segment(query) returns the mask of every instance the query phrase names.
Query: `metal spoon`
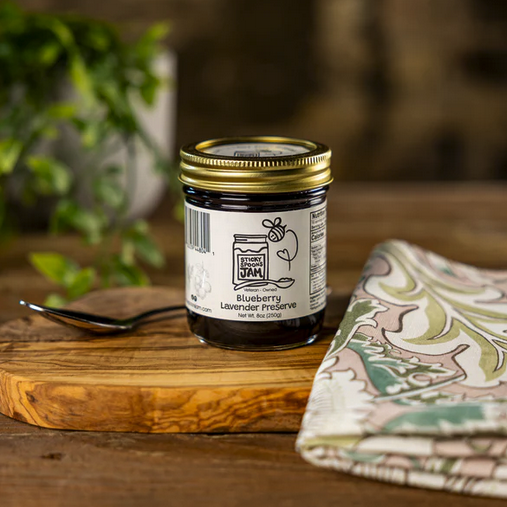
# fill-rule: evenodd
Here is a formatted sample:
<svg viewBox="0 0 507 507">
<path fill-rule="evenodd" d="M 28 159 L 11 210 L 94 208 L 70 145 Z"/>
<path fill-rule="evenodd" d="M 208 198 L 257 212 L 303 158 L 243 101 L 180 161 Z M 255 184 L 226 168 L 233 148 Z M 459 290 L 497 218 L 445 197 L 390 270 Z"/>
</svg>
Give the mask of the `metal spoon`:
<svg viewBox="0 0 507 507">
<path fill-rule="evenodd" d="M 135 316 L 125 319 L 116 319 L 72 310 L 52 308 L 46 306 L 29 303 L 22 300 L 18 302 L 24 306 L 39 313 L 45 318 L 55 322 L 73 327 L 84 329 L 88 332 L 96 334 L 109 334 L 128 331 L 133 329 L 142 323 L 148 318 L 160 314 L 185 309 L 185 305 L 178 305 L 160 308 L 144 312 Z"/>
</svg>

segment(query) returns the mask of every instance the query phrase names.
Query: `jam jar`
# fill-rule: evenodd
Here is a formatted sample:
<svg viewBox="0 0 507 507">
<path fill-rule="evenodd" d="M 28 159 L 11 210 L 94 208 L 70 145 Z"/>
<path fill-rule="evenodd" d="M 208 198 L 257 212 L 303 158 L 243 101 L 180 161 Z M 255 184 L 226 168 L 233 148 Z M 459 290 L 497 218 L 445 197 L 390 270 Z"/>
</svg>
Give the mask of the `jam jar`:
<svg viewBox="0 0 507 507">
<path fill-rule="evenodd" d="M 182 147 L 180 180 L 185 194 L 186 303 L 190 330 L 203 342 L 224 348 L 247 350 L 281 350 L 308 344 L 315 340 L 323 322 L 326 303 L 326 195 L 332 179 L 330 167 L 331 152 L 328 147 L 316 142 L 283 137 L 257 136 L 214 139 Z"/>
</svg>

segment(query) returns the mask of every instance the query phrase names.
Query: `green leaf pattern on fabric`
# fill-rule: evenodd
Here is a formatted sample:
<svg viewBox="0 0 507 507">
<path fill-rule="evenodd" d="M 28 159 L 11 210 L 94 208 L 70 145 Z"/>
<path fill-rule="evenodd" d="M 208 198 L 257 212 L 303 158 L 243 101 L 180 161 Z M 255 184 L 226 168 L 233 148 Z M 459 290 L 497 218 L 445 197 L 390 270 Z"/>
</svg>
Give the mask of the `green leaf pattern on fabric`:
<svg viewBox="0 0 507 507">
<path fill-rule="evenodd" d="M 482 421 L 484 417 L 483 407 L 479 404 L 465 404 L 437 406 L 433 407 L 429 410 L 420 409 L 406 413 L 390 421 L 384 426 L 383 431 L 391 433 L 411 433 L 415 429 L 426 428 L 429 432 L 437 430 L 445 423 L 455 427 L 466 426 L 469 421 Z"/>
<path fill-rule="evenodd" d="M 358 332 L 349 343 L 348 348 L 358 353 L 363 362 L 370 379 L 381 394 L 377 399 L 400 399 L 408 401 L 413 397 L 426 393 L 449 382 L 445 380 L 435 384 L 432 380 L 447 379 L 455 375 L 455 371 L 444 367 L 438 363 L 424 363 L 416 356 L 405 358 L 395 349 L 391 345 L 374 340 Z"/>
<path fill-rule="evenodd" d="M 335 354 L 347 346 L 348 342 L 355 334 L 360 327 L 367 325 L 376 327 L 377 323 L 373 318 L 377 313 L 388 310 L 376 300 L 364 299 L 357 299 L 351 303 L 346 313 L 343 318 L 342 322 L 328 353 L 328 355 Z"/>
</svg>

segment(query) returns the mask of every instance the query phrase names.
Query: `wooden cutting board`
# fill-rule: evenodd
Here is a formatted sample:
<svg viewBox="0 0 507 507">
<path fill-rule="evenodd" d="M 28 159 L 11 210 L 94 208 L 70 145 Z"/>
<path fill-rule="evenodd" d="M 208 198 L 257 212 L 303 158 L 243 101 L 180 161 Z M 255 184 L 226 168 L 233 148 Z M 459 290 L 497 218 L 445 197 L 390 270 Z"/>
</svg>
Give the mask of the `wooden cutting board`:
<svg viewBox="0 0 507 507">
<path fill-rule="evenodd" d="M 0 326 L 0 412 L 21 421 L 48 428 L 100 431 L 165 432 L 229 432 L 298 431 L 314 376 L 330 343 L 332 328 L 313 345 L 287 351 L 265 352 L 245 352 L 225 350 L 202 344 L 188 330 L 184 311 L 165 319 L 145 325 L 134 332 L 108 337 L 97 337 L 50 322 L 35 314 Z M 126 317 L 148 309 L 183 302 L 183 293 L 179 290 L 163 288 L 130 288 L 94 292 L 74 304 L 71 308 L 119 317 Z"/>
</svg>

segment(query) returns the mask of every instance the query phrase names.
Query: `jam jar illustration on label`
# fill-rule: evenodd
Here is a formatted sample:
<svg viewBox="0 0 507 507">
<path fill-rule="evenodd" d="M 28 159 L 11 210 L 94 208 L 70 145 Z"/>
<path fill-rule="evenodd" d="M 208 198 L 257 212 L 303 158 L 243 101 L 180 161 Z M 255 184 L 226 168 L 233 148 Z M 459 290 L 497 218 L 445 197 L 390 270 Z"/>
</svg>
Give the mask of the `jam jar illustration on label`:
<svg viewBox="0 0 507 507">
<path fill-rule="evenodd" d="M 265 280 L 269 280 L 269 249 L 266 235 L 257 235 L 235 234 L 233 246 L 233 282 L 236 291 L 242 287 L 265 284 Z"/>
<path fill-rule="evenodd" d="M 315 340 L 323 324 L 326 301 L 326 195 L 332 179 L 330 168 L 331 151 L 326 146 L 310 141 L 281 137 L 258 136 L 218 139 L 187 145 L 181 149 L 181 180 L 185 196 L 185 226 L 186 302 L 190 330 L 203 342 L 225 348 L 245 350 L 280 350 L 308 344 Z"/>
</svg>

